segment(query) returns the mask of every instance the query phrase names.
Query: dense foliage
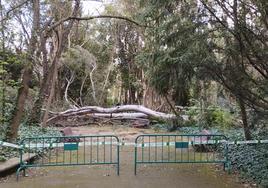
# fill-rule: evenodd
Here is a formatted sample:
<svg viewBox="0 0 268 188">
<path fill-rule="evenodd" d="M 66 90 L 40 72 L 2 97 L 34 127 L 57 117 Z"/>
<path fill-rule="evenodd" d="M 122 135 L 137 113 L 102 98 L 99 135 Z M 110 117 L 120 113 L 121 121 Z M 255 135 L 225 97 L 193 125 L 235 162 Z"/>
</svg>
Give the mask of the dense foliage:
<svg viewBox="0 0 268 188">
<path fill-rule="evenodd" d="M 1 113 L 0 138 L 14 143 L 25 136 L 48 135 L 59 135 L 58 131 L 47 127 L 48 119 L 57 112 L 70 108 L 74 109 L 88 105 L 105 106 L 112 106 L 124 104 L 140 104 L 158 111 L 165 112 L 187 117 L 188 121 L 157 122 L 156 129 L 165 128 L 172 130 L 179 128 L 183 132 L 197 133 L 204 129 L 208 129 L 215 133 L 224 133 L 232 140 L 268 139 L 267 125 L 268 111 L 268 42 L 267 0 L 150 0 L 119 0 L 104 5 L 104 9 L 100 16 L 84 15 L 82 0 L 34 0 L 28 1 L 0 0 L 0 101 Z M 264 145 L 249 145 L 247 146 L 232 146 L 230 152 L 233 168 L 241 172 L 244 177 L 249 177 L 259 184 L 266 185 L 267 153 Z M 11 157 L 7 153 L 2 151 L 4 158 Z"/>
<path fill-rule="evenodd" d="M 152 84 L 159 93 L 163 95 L 171 94 L 176 105 L 189 105 L 191 96 L 197 96 L 191 90 L 199 93 L 198 100 L 202 101 L 206 98 L 205 94 L 202 90 L 206 89 L 206 84 L 215 81 L 222 86 L 234 99 L 237 103 L 240 109 L 246 139 L 251 139 L 250 129 L 248 123 L 248 115 L 246 111 L 246 107 L 250 107 L 257 112 L 265 112 L 267 115 L 267 98 L 268 94 L 267 85 L 267 36 L 264 31 L 267 31 L 267 22 L 261 17 L 266 15 L 264 8 L 268 4 L 262 1 L 240 1 L 236 0 L 223 2 L 219 1 L 169 1 L 150 1 L 141 1 L 141 6 L 140 17 L 148 26 L 146 30 L 146 46 L 143 54 L 140 55 L 140 60 L 149 67 L 148 73 Z M 209 106 L 205 102 L 204 106 Z"/>
<path fill-rule="evenodd" d="M 19 137 L 17 141 L 18 144 L 22 139 L 30 137 L 36 137 L 45 136 L 43 137 L 50 136 L 60 136 L 62 135 L 60 131 L 58 129 L 47 127 L 49 128 L 34 127 L 30 127 L 24 124 L 22 125 L 21 126 L 19 132 Z M 19 155 L 19 154 L 18 150 L 13 148 L 7 147 L 1 147 L 0 150 L 0 162 L 2 162 L 14 157 L 18 157 Z M 4 139 L 4 135 L 0 135 L 0 140 L 2 140 Z"/>
<path fill-rule="evenodd" d="M 230 156 L 232 170 L 234 170 L 238 171 L 241 176 L 242 177 L 247 180 L 250 180 L 264 187 L 268 186 L 268 153 L 268 149 L 267 144 L 252 144 L 250 145 L 231 145 L 229 148 L 229 158 Z"/>
</svg>

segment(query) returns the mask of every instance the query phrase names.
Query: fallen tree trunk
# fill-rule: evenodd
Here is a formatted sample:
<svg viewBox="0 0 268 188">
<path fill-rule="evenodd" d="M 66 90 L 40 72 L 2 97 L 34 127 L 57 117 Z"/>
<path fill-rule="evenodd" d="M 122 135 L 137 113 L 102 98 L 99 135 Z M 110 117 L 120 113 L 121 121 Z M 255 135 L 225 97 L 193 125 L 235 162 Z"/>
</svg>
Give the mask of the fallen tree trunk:
<svg viewBox="0 0 268 188">
<path fill-rule="evenodd" d="M 166 121 L 168 120 L 183 119 L 180 117 L 175 116 L 177 115 L 172 114 L 168 114 L 160 112 L 155 111 L 140 105 L 121 105 L 123 106 L 118 106 L 109 108 L 105 108 L 96 106 L 87 106 L 75 109 L 70 109 L 62 112 L 56 113 L 52 113 L 53 115 L 46 123 L 51 124 L 59 120 L 63 120 L 69 118 L 79 116 L 85 116 L 85 115 L 90 118 L 96 119 L 101 118 L 107 118 L 114 119 L 112 118 L 121 119 L 130 119 L 128 120 L 140 118 L 146 119 L 150 119 Z"/>
</svg>

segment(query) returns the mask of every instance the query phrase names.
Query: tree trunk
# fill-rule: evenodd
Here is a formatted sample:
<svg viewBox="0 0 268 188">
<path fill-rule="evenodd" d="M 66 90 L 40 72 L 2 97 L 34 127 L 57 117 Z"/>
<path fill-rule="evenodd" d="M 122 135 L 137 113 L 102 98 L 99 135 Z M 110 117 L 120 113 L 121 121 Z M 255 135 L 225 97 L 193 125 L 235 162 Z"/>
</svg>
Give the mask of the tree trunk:
<svg viewBox="0 0 268 188">
<path fill-rule="evenodd" d="M 67 82 L 67 83 L 64 94 L 65 101 L 67 102 L 70 107 L 71 108 L 75 108 L 75 104 L 74 106 L 68 99 L 68 91 L 70 86 L 74 80 L 75 76 L 75 72 L 71 70 L 70 69 L 71 74 L 69 79 L 66 78 Z"/>
<path fill-rule="evenodd" d="M 79 96 L 80 106 L 83 106 L 83 90 L 85 82 L 88 76 L 88 74 L 86 74 L 82 81 L 80 89 Z"/>
<path fill-rule="evenodd" d="M 32 112 L 29 118 L 28 123 L 30 125 L 35 125 L 39 123 L 40 123 L 41 117 L 41 112 L 42 106 L 46 97 L 48 94 L 46 93 L 49 87 L 50 82 L 55 68 L 55 63 L 56 65 L 55 59 L 52 63 L 51 67 L 50 67 L 49 71 L 47 71 L 43 78 L 43 80 L 39 91 L 38 94 L 37 98 L 32 109 Z"/>
<path fill-rule="evenodd" d="M 80 108 L 74 109 L 70 109 L 63 112 L 55 113 L 54 114 L 55 116 L 49 119 L 48 119 L 47 123 L 53 123 L 58 120 L 60 120 L 66 118 L 78 116 L 87 115 L 93 118 L 99 117 L 106 118 L 111 118 L 116 117 L 127 118 L 131 119 L 132 118 L 145 118 L 159 120 L 163 121 L 170 120 L 175 120 L 179 118 L 182 119 L 182 117 L 179 117 L 173 114 L 168 114 L 152 110 L 143 106 L 137 105 L 121 105 L 123 106 L 119 106 L 108 108 L 104 108 L 96 106 L 88 106 Z"/>
<path fill-rule="evenodd" d="M 58 60 L 66 46 L 68 42 L 68 37 L 75 20 L 71 20 L 68 24 L 64 29 L 61 36 L 57 36 L 60 38 L 61 42 L 58 46 L 56 57 L 57 56 L 59 57 L 54 59 L 50 68 L 46 75 L 44 75 L 43 81 L 40 89 L 38 95 L 38 97 L 34 104 L 31 115 L 28 122 L 30 124 L 35 124 L 40 123 L 41 117 L 41 112 L 42 106 L 44 102 L 46 96 L 46 92 L 48 89 L 52 79 L 55 68 L 56 65 Z M 72 16 L 76 17 L 78 15 L 80 6 L 80 0 L 76 0 L 72 15 Z"/>
<path fill-rule="evenodd" d="M 239 107 L 240 105 L 241 114 L 243 125 L 245 137 L 246 140 L 251 140 L 252 138 L 250 131 L 250 129 L 248 125 L 247 116 L 247 114 L 245 106 L 243 99 L 239 97 L 238 99 Z"/>
<path fill-rule="evenodd" d="M 95 71 L 96 67 L 97 66 L 93 67 L 89 74 L 90 81 L 91 83 L 92 95 L 94 102 L 94 103 L 98 105 L 98 102 L 96 96 L 95 86 L 93 78 L 93 72 Z"/>
<path fill-rule="evenodd" d="M 57 69 L 57 64 L 56 62 L 55 69 L 53 70 L 53 74 L 51 84 L 52 82 L 51 87 L 48 100 L 46 106 L 46 110 L 44 114 L 42 125 L 42 127 L 46 127 L 46 123 L 48 118 L 48 111 L 50 108 L 52 101 L 52 99 L 54 95 L 55 86 L 57 75 L 58 70 Z M 57 62 L 59 61 L 59 57 L 54 57 L 57 58 L 56 61 Z"/>
<path fill-rule="evenodd" d="M 3 10 L 2 0 L 0 0 L 0 7 L 1 15 L 0 13 L 1 17 L 1 28 L 2 42 L 1 40 L 2 44 L 2 49 L 4 52 L 5 48 L 5 30 L 4 25 L 5 27 L 5 22 L 3 18 L 4 18 L 4 13 L 3 15 L 4 8 Z"/>
<path fill-rule="evenodd" d="M 26 67 L 24 71 L 22 81 L 22 85 L 19 89 L 18 92 L 18 96 L 16 104 L 16 106 L 13 113 L 11 122 L 7 132 L 6 139 L 7 140 L 11 142 L 15 141 L 17 137 L 18 129 L 23 115 L 25 103 L 28 93 L 29 88 L 29 84 L 31 80 L 32 74 L 32 67 Z"/>
<path fill-rule="evenodd" d="M 39 32 L 40 22 L 40 4 L 39 0 L 33 0 L 33 5 L 32 3 L 33 11 L 33 23 L 32 27 L 31 36 L 27 52 L 27 63 L 25 66 L 22 78 L 22 86 L 19 88 L 18 93 L 16 105 L 11 119 L 11 123 L 9 128 L 8 129 L 6 137 L 7 140 L 12 142 L 13 141 L 17 138 L 18 130 L 23 115 L 25 104 L 26 99 L 28 94 L 29 86 L 30 83 L 32 78 L 33 70 L 33 66 L 34 58 L 31 57 L 35 54 L 37 43 L 37 33 Z"/>
</svg>

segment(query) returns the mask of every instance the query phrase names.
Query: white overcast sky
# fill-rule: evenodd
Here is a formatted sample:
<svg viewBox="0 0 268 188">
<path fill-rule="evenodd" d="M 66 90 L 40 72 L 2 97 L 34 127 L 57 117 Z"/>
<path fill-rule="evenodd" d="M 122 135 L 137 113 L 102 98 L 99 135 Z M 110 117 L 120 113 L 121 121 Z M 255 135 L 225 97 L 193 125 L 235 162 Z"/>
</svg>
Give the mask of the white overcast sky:
<svg viewBox="0 0 268 188">
<path fill-rule="evenodd" d="M 86 0 L 82 0 L 83 6 L 83 12 L 84 16 L 87 15 L 99 15 L 104 9 L 105 4 L 106 4 L 109 2 L 106 0 L 106 3 L 99 2 L 95 1 Z"/>
</svg>

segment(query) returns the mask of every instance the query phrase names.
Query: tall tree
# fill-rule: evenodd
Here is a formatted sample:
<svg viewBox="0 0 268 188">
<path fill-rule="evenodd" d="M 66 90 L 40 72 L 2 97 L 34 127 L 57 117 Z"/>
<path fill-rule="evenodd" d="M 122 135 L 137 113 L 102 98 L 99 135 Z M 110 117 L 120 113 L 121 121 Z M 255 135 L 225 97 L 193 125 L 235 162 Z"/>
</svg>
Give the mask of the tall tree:
<svg viewBox="0 0 268 188">
<path fill-rule="evenodd" d="M 7 140 L 12 141 L 14 141 L 17 137 L 18 130 L 23 114 L 24 110 L 25 102 L 27 98 L 28 92 L 30 85 L 32 77 L 33 71 L 33 64 L 35 60 L 34 56 L 36 52 L 38 39 L 37 37 L 40 30 L 40 4 L 39 0 L 33 0 L 32 3 L 33 20 L 32 23 L 31 35 L 28 47 L 26 56 L 27 62 L 25 65 L 23 72 L 21 85 L 18 91 L 17 101 L 16 104 L 10 125 L 10 126 L 6 135 Z"/>
<path fill-rule="evenodd" d="M 231 1 L 207 1 L 203 0 L 199 1 L 195 0 L 183 1 L 141 1 L 141 17 L 149 23 L 151 27 L 147 28 L 147 45 L 148 50 L 143 53 L 142 59 L 153 63 L 148 73 L 151 75 L 151 82 L 159 92 L 164 94 L 169 92 L 173 92 L 175 97 L 183 98 L 183 96 L 187 96 L 187 89 L 193 78 L 204 80 L 214 80 L 221 84 L 235 97 L 240 108 L 246 139 L 251 139 L 250 131 L 248 126 L 247 107 L 259 111 L 266 111 L 268 108 L 267 98 L 268 94 L 267 85 L 267 29 L 266 24 L 267 20 L 263 19 L 266 12 L 263 8 L 267 6 L 267 3 L 260 1 L 241 1 L 237 0 Z M 186 94 L 179 94 L 184 90 Z"/>
</svg>

